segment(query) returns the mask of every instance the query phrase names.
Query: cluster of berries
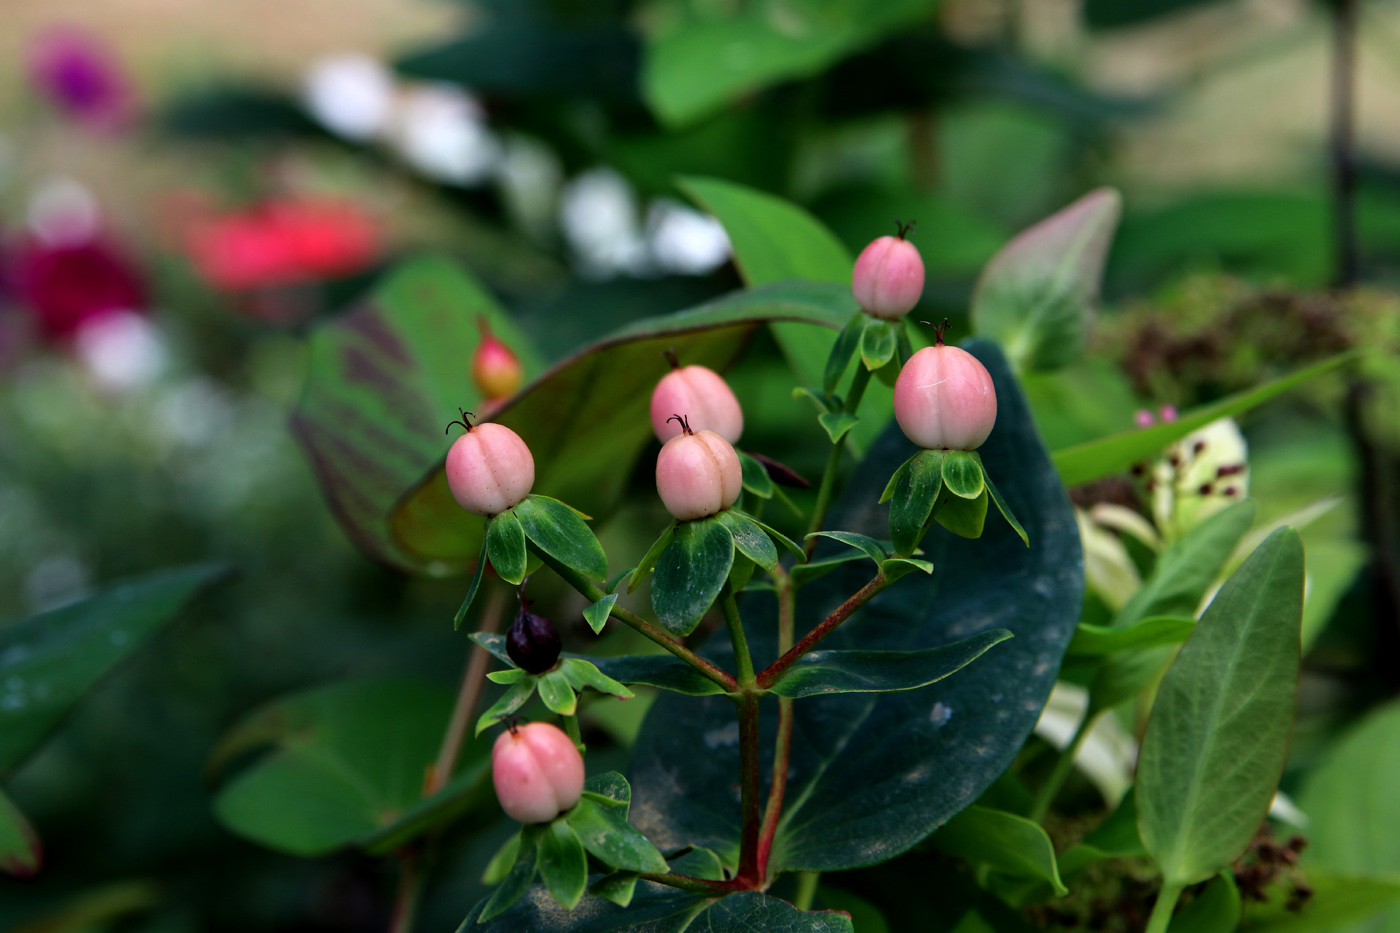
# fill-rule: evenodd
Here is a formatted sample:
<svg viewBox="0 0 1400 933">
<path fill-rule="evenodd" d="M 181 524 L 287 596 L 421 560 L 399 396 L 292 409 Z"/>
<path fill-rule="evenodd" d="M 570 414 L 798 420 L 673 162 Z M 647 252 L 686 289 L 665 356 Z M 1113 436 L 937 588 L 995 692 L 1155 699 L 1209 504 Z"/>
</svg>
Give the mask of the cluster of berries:
<svg viewBox="0 0 1400 933">
<path fill-rule="evenodd" d="M 669 513 L 680 522 L 718 514 L 737 502 L 742 488 L 740 461 L 733 446 L 743 433 L 744 419 L 739 401 L 722 376 L 701 365 L 681 366 L 672 358 L 672 370 L 655 386 L 650 405 L 651 424 L 662 445 L 656 464 L 656 490 Z M 942 325 L 936 329 L 936 343 L 911 355 L 894 384 L 894 413 L 900 427 L 913 443 L 928 449 L 972 450 L 984 443 L 996 419 L 996 397 L 990 374 L 974 356 L 959 348 L 944 345 Z M 580 799 L 584 777 L 582 758 L 572 739 L 552 724 L 533 723 L 511 728 L 497 739 L 492 758 L 495 787 L 503 808 L 512 817 L 526 823 L 549 821 Z M 534 481 L 534 460 L 525 442 L 511 428 L 489 422 L 473 425 L 463 416 L 464 431 L 446 457 L 446 475 L 453 497 L 466 510 L 489 518 L 514 507 L 528 496 Z M 863 312 L 887 320 L 899 320 L 919 302 L 925 277 L 922 258 L 900 229 L 900 235 L 877 238 L 861 253 L 853 272 L 853 293 Z M 546 657 L 517 658 L 523 669 L 535 672 L 553 664 L 558 655 L 558 636 L 549 628 L 554 640 Z M 536 619 L 523 609 L 508 639 L 531 641 L 515 629 Z"/>
</svg>

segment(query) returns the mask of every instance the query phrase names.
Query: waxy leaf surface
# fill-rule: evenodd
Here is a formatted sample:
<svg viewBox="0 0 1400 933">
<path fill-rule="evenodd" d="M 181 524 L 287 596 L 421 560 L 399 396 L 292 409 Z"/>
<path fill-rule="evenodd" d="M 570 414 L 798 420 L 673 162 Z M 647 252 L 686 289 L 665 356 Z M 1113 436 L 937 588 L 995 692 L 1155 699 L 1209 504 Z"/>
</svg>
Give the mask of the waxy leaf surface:
<svg viewBox="0 0 1400 933">
<path fill-rule="evenodd" d="M 996 645 L 1013 636 L 1005 630 L 991 630 L 950 645 L 915 651 L 816 650 L 809 653 L 796 662 L 771 689 L 777 695 L 795 698 L 842 693 L 878 693 L 914 690 L 936 682 L 963 669 Z"/>
</svg>

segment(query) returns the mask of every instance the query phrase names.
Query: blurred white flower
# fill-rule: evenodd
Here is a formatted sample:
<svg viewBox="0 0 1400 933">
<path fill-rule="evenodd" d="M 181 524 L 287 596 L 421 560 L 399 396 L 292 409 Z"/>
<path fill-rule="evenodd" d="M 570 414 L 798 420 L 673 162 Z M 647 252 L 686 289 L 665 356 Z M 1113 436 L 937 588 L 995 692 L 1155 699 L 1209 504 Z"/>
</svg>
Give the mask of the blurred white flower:
<svg viewBox="0 0 1400 933">
<path fill-rule="evenodd" d="M 1248 449 L 1235 420 L 1226 418 L 1216 421 L 1170 445 L 1153 465 L 1151 476 L 1152 512 L 1154 520 L 1165 541 L 1171 542 L 1211 515 L 1248 496 Z"/>
<path fill-rule="evenodd" d="M 411 167 L 435 181 L 464 186 L 476 185 L 490 177 L 501 157 L 501 145 L 485 122 L 483 109 L 473 97 L 453 84 L 419 84 L 405 89 L 396 102 L 388 137 L 390 144 Z"/>
<path fill-rule="evenodd" d="M 99 222 L 99 209 L 96 199 L 89 189 L 71 178 L 58 176 L 45 179 L 38 184 L 28 202 L 26 220 L 34 236 L 47 246 L 56 247 L 76 246 L 89 242 L 96 235 Z"/>
<path fill-rule="evenodd" d="M 1116 806 L 1131 784 L 1138 751 L 1137 742 L 1111 713 L 1100 716 L 1083 742 L 1075 759 L 1075 765 L 1096 787 L 1110 806 Z M 1058 681 L 1035 728 L 1036 734 L 1059 749 L 1064 749 L 1069 743 L 1087 708 L 1089 692 L 1082 687 Z"/>
<path fill-rule="evenodd" d="M 83 598 L 91 592 L 91 571 L 85 562 L 75 554 L 61 553 L 43 558 L 28 571 L 24 580 L 25 599 L 29 612 L 38 613 L 55 609 Z"/>
<path fill-rule="evenodd" d="M 385 66 L 371 56 L 355 53 L 344 53 L 320 58 L 309 67 L 303 79 L 302 96 L 304 105 L 315 120 L 335 134 L 354 141 L 364 142 L 382 134 L 387 129 L 394 101 L 394 77 Z"/>
<path fill-rule="evenodd" d="M 147 317 L 128 311 L 118 311 L 85 321 L 76 334 L 74 344 L 77 355 L 100 386 L 108 390 L 119 391 L 142 387 L 156 380 L 167 369 L 168 353 L 165 342 L 156 326 Z"/>
<path fill-rule="evenodd" d="M 1119 611 L 1142 585 L 1138 570 L 1119 537 L 1093 520 L 1089 514 L 1077 508 L 1075 512 L 1083 547 L 1086 583 L 1101 597 L 1106 605 L 1115 612 Z"/>
<path fill-rule="evenodd" d="M 564 187 L 560 201 L 560 224 L 566 239 L 579 261 L 581 274 L 604 279 L 623 272 L 640 275 L 651 271 L 647 246 L 640 229 L 637 199 L 629 183 L 618 173 L 608 168 L 597 168 L 577 176 Z"/>
<path fill-rule="evenodd" d="M 728 261 L 731 251 L 730 242 L 721 223 L 713 217 L 668 199 L 658 199 L 652 202 L 648 215 L 647 228 L 651 253 L 660 269 L 666 272 L 690 275 L 705 275 Z"/>
<path fill-rule="evenodd" d="M 551 232 L 555 208 L 562 182 L 562 164 L 551 148 L 539 141 L 527 136 L 513 135 L 504 140 L 502 156 L 496 167 L 496 179 L 508 211 L 519 224 L 537 235 L 544 236 Z"/>
</svg>

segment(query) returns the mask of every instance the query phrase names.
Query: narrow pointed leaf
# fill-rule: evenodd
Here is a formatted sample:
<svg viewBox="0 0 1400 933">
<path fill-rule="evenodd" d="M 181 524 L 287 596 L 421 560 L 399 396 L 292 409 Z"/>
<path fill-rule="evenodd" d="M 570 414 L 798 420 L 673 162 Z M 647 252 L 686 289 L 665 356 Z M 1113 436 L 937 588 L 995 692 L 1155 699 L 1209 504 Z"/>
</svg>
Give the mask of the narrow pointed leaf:
<svg viewBox="0 0 1400 933">
<path fill-rule="evenodd" d="M 602 673 L 591 661 L 580 658 L 566 657 L 559 662 L 559 670 L 571 686 L 579 692 L 586 688 L 615 696 L 621 699 L 630 699 L 634 696 L 633 692 L 614 679 Z"/>
<path fill-rule="evenodd" d="M 667 526 L 648 550 L 630 576 L 628 584 L 628 593 L 634 591 L 651 571 L 662 554 L 674 538 L 679 523 L 673 522 Z"/>
<path fill-rule="evenodd" d="M 775 545 L 763 529 L 745 514 L 734 510 L 727 510 L 716 516 L 731 532 L 736 549 L 757 565 L 771 571 L 777 565 L 778 555 Z"/>
<path fill-rule="evenodd" d="M 531 675 L 515 683 L 489 708 L 479 717 L 475 729 L 474 735 L 479 736 L 485 731 L 520 709 L 534 695 L 539 679 Z"/>
<path fill-rule="evenodd" d="M 529 889 L 536 875 L 538 855 L 538 841 L 542 829 L 537 826 L 527 826 L 522 829 L 515 863 L 506 877 L 480 909 L 480 920 L 488 920 L 504 912 L 518 901 Z"/>
<path fill-rule="evenodd" d="M 532 494 L 512 510 L 518 517 L 526 537 L 541 551 L 592 579 L 601 582 L 608 577 L 608 562 L 601 545 L 592 531 L 574 509 L 559 500 Z"/>
<path fill-rule="evenodd" d="M 650 686 L 690 696 L 706 696 L 724 693 L 723 688 L 700 673 L 690 665 L 670 654 L 590 658 L 601 671 L 622 684 Z"/>
<path fill-rule="evenodd" d="M 1021 539 L 1026 546 L 1030 546 L 1029 538 L 1026 531 L 1006 503 L 991 479 L 984 471 L 984 481 L 990 497 L 1000 513 Z"/>
<path fill-rule="evenodd" d="M 889 527 L 896 554 L 902 556 L 912 554 L 922 539 L 942 486 L 942 468 L 944 451 L 924 450 L 912 457 L 898 475 L 890 500 Z"/>
<path fill-rule="evenodd" d="M 602 598 L 586 607 L 582 613 L 586 621 L 595 634 L 601 634 L 613 608 L 619 597 L 617 593 L 610 593 Z"/>
<path fill-rule="evenodd" d="M 863 333 L 872 318 L 864 313 L 856 313 L 850 320 L 838 337 L 827 360 L 822 386 L 825 393 L 830 396 L 835 393 L 852 360 L 861 347 Z"/>
<path fill-rule="evenodd" d="M 1126 628 L 1119 628 L 1081 623 L 1067 652 L 1067 657 L 1083 658 L 1108 656 L 1130 650 L 1141 650 L 1183 643 L 1194 629 L 1196 622 L 1194 618 L 1174 616 L 1152 616 Z"/>
<path fill-rule="evenodd" d="M 486 541 L 483 537 L 480 554 L 477 559 L 475 568 L 464 599 L 454 617 L 454 630 L 458 630 L 465 619 L 478 591 L 482 580 L 487 559 L 486 546 Z"/>
<path fill-rule="evenodd" d="M 21 811 L 4 793 L 0 790 L 0 871 L 17 878 L 28 878 L 37 873 L 42 864 L 43 853 L 38 837 Z"/>
<path fill-rule="evenodd" d="M 884 546 L 877 540 L 868 536 L 845 531 L 822 531 L 814 533 L 808 537 L 818 536 L 832 539 L 857 550 L 868 557 L 878 565 L 882 563 L 888 555 Z"/>
<path fill-rule="evenodd" d="M 519 585 L 525 577 L 527 560 L 526 539 L 525 531 L 512 509 L 496 516 L 487 524 L 486 539 L 486 554 L 492 565 L 502 579 L 513 585 Z"/>
<path fill-rule="evenodd" d="M 833 412 L 820 414 L 817 421 L 825 431 L 833 444 L 837 443 L 848 433 L 859 424 L 861 419 L 856 415 L 846 412 Z"/>
<path fill-rule="evenodd" d="M 745 491 L 762 499 L 770 499 L 773 495 L 773 482 L 763 464 L 753 456 L 743 451 L 736 451 L 741 465 L 742 484 Z"/>
<path fill-rule="evenodd" d="M 934 568 L 932 562 L 910 558 L 891 558 L 881 562 L 881 571 L 889 582 L 893 582 L 913 572 L 918 571 L 928 574 L 933 572 Z"/>
<path fill-rule="evenodd" d="M 844 693 L 879 693 L 915 690 L 936 682 L 961 670 L 997 644 L 1012 637 L 1010 632 L 999 629 L 985 632 L 951 645 L 909 652 L 854 650 L 813 651 L 801 658 L 770 688 L 773 693 L 792 698 Z"/>
<path fill-rule="evenodd" d="M 746 519 L 761 529 L 775 542 L 789 551 L 800 561 L 806 561 L 805 552 L 801 546 L 769 525 L 746 513 L 741 513 Z"/>
</svg>

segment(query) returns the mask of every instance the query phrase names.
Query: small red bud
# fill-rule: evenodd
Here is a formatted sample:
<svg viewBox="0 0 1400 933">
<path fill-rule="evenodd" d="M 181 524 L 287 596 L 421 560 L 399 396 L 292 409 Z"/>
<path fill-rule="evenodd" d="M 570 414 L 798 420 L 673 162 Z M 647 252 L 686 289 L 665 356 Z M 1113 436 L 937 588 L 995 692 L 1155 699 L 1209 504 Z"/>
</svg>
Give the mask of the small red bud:
<svg viewBox="0 0 1400 933">
<path fill-rule="evenodd" d="M 880 318 L 895 320 L 907 314 L 918 302 L 923 290 L 925 274 L 923 261 L 916 246 L 901 237 L 883 236 L 870 243 L 860 254 L 854 266 L 852 281 L 852 291 L 860 307 L 867 313 Z"/>
<path fill-rule="evenodd" d="M 660 380 L 654 389 L 650 407 L 651 420 L 657 438 L 663 443 L 682 433 L 680 423 L 668 420 L 676 412 L 685 412 L 692 430 L 712 430 L 731 444 L 737 443 L 742 434 L 744 421 L 740 403 L 724 379 L 711 369 L 697 364 L 675 369 Z"/>
<path fill-rule="evenodd" d="M 485 423 L 471 428 L 454 442 L 447 455 L 445 467 L 448 484 L 454 498 L 464 509 L 480 515 L 491 516 L 512 508 L 528 495 L 533 485 L 535 472 L 533 458 L 524 441 L 511 429 L 497 423 Z"/>
<path fill-rule="evenodd" d="M 502 399 L 513 395 L 520 387 L 523 377 L 523 370 L 518 357 L 510 348 L 493 334 L 485 317 L 477 317 L 477 323 L 481 336 L 472 360 L 472 378 L 479 392 L 488 400 Z"/>
<path fill-rule="evenodd" d="M 547 822 L 574 805 L 581 796 L 585 775 L 582 757 L 571 739 L 560 729 L 550 724 L 537 722 L 503 732 L 497 739 L 492 752 L 493 781 L 498 799 L 507 815 L 523 823 Z"/>
<path fill-rule="evenodd" d="M 894 408 L 896 420 L 909 439 L 923 448 L 972 450 L 980 446 L 990 434 L 995 423 L 997 408 L 995 389 L 988 371 L 975 357 L 958 347 L 939 345 L 921 349 L 910 358 L 898 376 L 894 391 Z"/>
<path fill-rule="evenodd" d="M 742 472 L 736 453 L 729 442 L 711 429 L 692 433 L 683 433 L 667 441 L 658 455 L 656 474 L 657 490 L 667 509 L 677 520 L 687 521 L 715 514 L 735 504 L 742 487 Z"/>
</svg>

